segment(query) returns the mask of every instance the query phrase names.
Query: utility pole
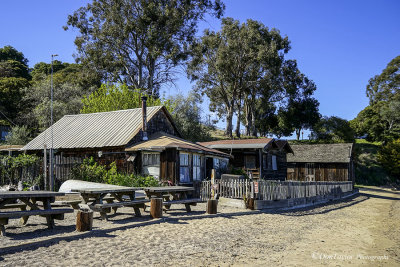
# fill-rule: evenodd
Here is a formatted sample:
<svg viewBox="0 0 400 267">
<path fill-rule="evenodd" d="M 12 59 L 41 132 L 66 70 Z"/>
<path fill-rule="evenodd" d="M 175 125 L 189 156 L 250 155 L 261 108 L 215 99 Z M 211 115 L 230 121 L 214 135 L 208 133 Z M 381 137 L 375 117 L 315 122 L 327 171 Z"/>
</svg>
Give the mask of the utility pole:
<svg viewBox="0 0 400 267">
<path fill-rule="evenodd" d="M 54 152 L 53 145 L 54 147 L 53 136 L 53 61 L 54 57 L 59 56 L 56 54 L 52 54 L 54 55 L 51 55 L 51 98 L 51 127 L 51 139 L 50 158 L 50 191 L 54 191 Z"/>
</svg>

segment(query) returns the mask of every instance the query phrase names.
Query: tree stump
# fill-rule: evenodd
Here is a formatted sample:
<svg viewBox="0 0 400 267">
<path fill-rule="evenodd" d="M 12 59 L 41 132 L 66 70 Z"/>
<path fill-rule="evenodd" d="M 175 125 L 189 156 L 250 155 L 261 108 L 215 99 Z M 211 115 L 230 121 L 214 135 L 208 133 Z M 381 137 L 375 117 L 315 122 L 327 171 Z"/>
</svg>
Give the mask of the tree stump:
<svg viewBox="0 0 400 267">
<path fill-rule="evenodd" d="M 249 198 L 248 201 L 248 207 L 250 210 L 254 210 L 255 209 L 254 204 L 254 198 Z"/>
<path fill-rule="evenodd" d="M 161 198 L 151 198 L 150 207 L 150 214 L 152 218 L 162 218 L 163 199 Z"/>
<path fill-rule="evenodd" d="M 93 216 L 93 211 L 86 209 L 80 209 L 82 210 L 78 210 L 77 214 L 76 225 L 76 230 L 79 232 L 87 231 L 91 231 L 92 230 Z"/>
<path fill-rule="evenodd" d="M 217 208 L 218 200 L 210 199 L 209 201 L 208 199 L 207 206 L 207 213 L 210 214 L 217 214 Z"/>
</svg>

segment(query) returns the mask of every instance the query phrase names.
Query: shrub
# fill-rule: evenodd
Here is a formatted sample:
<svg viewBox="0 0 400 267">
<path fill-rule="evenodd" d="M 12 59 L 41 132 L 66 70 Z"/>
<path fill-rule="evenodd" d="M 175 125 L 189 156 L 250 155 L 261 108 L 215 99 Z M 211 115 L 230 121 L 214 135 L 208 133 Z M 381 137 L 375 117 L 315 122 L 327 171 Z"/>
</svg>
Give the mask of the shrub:
<svg viewBox="0 0 400 267">
<path fill-rule="evenodd" d="M 77 167 L 73 168 L 71 177 L 72 179 L 88 181 L 93 182 L 104 183 L 122 186 L 133 187 L 142 187 L 159 186 L 159 182 L 155 178 L 151 176 L 143 176 L 134 174 L 118 173 L 115 161 L 108 166 L 99 165 L 92 156 L 91 158 L 85 159 L 82 164 Z"/>
<path fill-rule="evenodd" d="M 40 158 L 34 155 L 21 154 L 16 157 L 6 156 L 0 156 L 0 180 L 1 184 L 12 184 L 17 185 L 18 181 L 22 181 L 27 183 L 31 185 L 35 185 L 39 183 L 38 174 Z"/>
<path fill-rule="evenodd" d="M 390 142 L 383 146 L 381 148 L 378 153 L 378 159 L 379 161 L 388 172 L 396 179 L 400 179 L 400 139 L 397 139 L 397 140 Z"/>
</svg>

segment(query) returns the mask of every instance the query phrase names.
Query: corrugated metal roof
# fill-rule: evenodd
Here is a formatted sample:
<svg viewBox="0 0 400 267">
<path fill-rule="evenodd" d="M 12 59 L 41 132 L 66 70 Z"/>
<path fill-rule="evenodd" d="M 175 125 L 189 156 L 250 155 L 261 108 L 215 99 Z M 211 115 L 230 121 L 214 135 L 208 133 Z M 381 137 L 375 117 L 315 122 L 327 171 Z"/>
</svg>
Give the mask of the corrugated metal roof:
<svg viewBox="0 0 400 267">
<path fill-rule="evenodd" d="M 353 145 L 352 143 L 344 143 L 340 144 L 324 144 L 302 145 L 290 145 L 295 154 L 287 154 L 287 162 L 315 163 L 346 163 L 350 162 Z"/>
<path fill-rule="evenodd" d="M 0 151 L 15 151 L 19 150 L 24 146 L 22 145 L 1 145 L 0 147 Z"/>
<path fill-rule="evenodd" d="M 167 148 L 178 148 L 190 150 L 195 150 L 209 153 L 218 155 L 224 157 L 229 157 L 229 155 L 220 151 L 203 146 L 199 144 L 194 143 L 165 133 L 160 132 L 151 136 L 148 141 L 144 141 L 134 145 L 126 149 L 125 151 L 151 150 L 161 151 Z"/>
<path fill-rule="evenodd" d="M 142 108 L 96 113 L 72 115 L 67 115 L 62 118 L 53 125 L 53 137 L 55 149 L 64 148 L 96 148 L 122 146 L 126 145 L 140 130 L 142 126 Z M 48 128 L 38 136 L 22 148 L 22 150 L 42 150 L 45 143 L 49 149 L 51 146 L 51 128 Z M 148 121 L 159 111 L 166 108 L 160 106 L 147 107 L 147 119 Z"/>
<path fill-rule="evenodd" d="M 199 142 L 198 144 L 209 147 L 209 148 L 220 149 L 252 149 L 262 149 L 267 147 L 275 139 L 271 138 L 260 138 L 258 139 L 250 139 L 228 140 L 222 140 L 207 142 Z"/>
</svg>

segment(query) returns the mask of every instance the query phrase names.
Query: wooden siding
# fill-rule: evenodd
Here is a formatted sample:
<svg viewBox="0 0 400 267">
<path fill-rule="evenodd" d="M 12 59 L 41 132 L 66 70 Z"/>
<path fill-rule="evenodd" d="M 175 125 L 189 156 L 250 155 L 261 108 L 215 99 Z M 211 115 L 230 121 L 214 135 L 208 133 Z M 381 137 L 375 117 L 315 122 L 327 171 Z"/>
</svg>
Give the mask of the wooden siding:
<svg viewBox="0 0 400 267">
<path fill-rule="evenodd" d="M 174 136 L 180 136 L 180 134 L 176 131 L 171 122 L 168 118 L 164 112 L 160 111 L 155 114 L 147 124 L 147 135 L 148 137 L 152 135 L 161 131 Z M 138 134 L 131 140 L 127 146 L 127 147 L 132 146 L 132 145 L 142 141 L 142 137 L 143 133 L 141 129 Z"/>
<path fill-rule="evenodd" d="M 302 181 L 312 180 L 312 176 L 314 176 L 314 181 L 352 181 L 352 172 L 350 164 L 346 163 L 288 163 L 288 167 L 287 180 Z"/>
</svg>

